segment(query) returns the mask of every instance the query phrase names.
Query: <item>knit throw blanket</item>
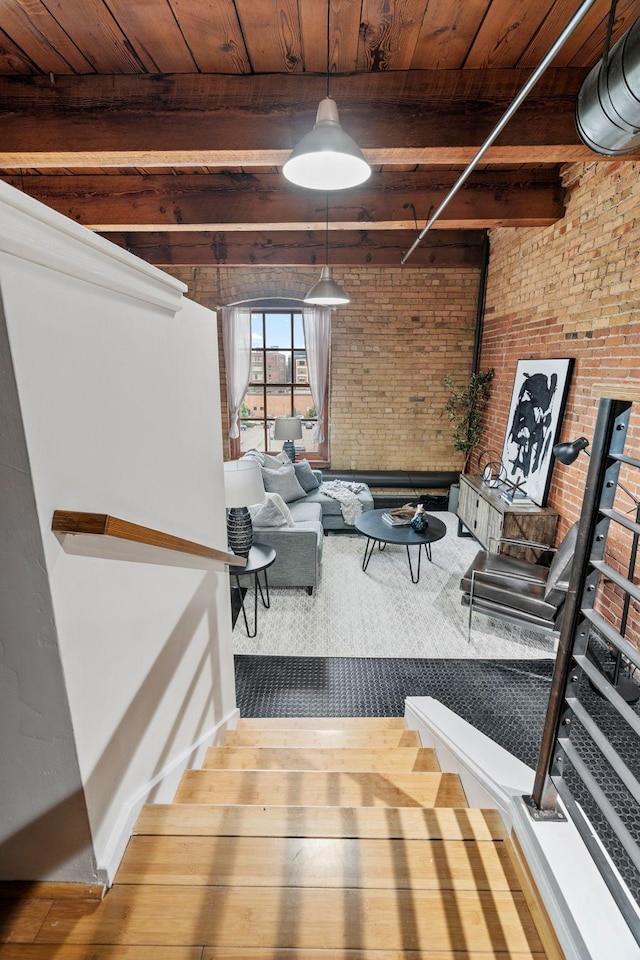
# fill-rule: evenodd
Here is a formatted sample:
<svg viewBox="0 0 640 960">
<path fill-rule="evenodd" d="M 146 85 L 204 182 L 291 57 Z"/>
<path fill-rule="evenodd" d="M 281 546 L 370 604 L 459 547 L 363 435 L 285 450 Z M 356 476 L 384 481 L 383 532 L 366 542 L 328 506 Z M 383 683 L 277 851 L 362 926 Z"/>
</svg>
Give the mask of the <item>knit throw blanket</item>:
<svg viewBox="0 0 640 960">
<path fill-rule="evenodd" d="M 364 489 L 365 485 L 361 483 L 335 480 L 321 483 L 320 492 L 336 500 L 340 503 L 342 516 L 346 525 L 354 525 L 356 517 L 362 512 L 362 505 L 356 494 Z"/>
</svg>

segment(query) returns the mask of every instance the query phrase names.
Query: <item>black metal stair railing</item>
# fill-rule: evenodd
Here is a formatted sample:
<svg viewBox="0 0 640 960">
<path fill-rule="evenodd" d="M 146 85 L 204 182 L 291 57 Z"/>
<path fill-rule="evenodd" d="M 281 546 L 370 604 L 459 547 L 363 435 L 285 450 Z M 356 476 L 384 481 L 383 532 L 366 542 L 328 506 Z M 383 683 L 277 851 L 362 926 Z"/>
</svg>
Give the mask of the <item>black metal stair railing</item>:
<svg viewBox="0 0 640 960">
<path fill-rule="evenodd" d="M 578 829 L 636 940 L 640 943 L 640 919 L 627 889 L 596 831 L 594 821 L 604 820 L 606 832 L 624 852 L 627 867 L 640 879 L 640 847 L 636 839 L 637 831 L 628 828 L 629 805 L 640 813 L 640 781 L 627 759 L 640 748 L 640 717 L 617 690 L 621 660 L 640 669 L 640 652 L 625 638 L 630 600 L 640 601 L 640 588 L 633 582 L 640 530 L 638 501 L 635 522 L 613 508 L 618 488 L 630 493 L 617 481 L 621 464 L 640 471 L 640 461 L 623 454 L 631 411 L 631 402 L 603 398 L 599 406 L 582 509 L 575 556 L 532 796 L 525 799 L 535 819 L 554 819 L 558 813 L 558 797 Z M 605 557 L 611 523 L 632 533 L 627 576 L 619 572 Z M 611 582 L 624 597 L 619 625 L 594 608 L 603 583 Z M 598 642 L 616 651 L 613 674 L 610 679 L 593 655 L 594 634 Z M 615 718 L 614 728 L 624 727 L 624 737 L 615 736 L 615 741 L 625 744 L 625 758 L 611 740 L 611 716 Z M 611 800 L 610 782 L 618 784 L 625 797 L 624 811 Z M 594 748 L 599 760 L 597 771 L 590 764 Z M 629 737 L 634 738 L 634 750 L 628 750 Z"/>
</svg>

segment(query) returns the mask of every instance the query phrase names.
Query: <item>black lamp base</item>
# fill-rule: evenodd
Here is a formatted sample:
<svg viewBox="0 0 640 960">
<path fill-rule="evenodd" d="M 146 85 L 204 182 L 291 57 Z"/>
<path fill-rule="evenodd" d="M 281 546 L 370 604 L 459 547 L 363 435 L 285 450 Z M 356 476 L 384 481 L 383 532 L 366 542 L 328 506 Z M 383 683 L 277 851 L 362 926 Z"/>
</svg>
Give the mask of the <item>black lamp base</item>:
<svg viewBox="0 0 640 960">
<path fill-rule="evenodd" d="M 296 456 L 295 449 L 295 445 L 293 441 L 289 440 L 285 440 L 283 444 L 283 450 L 287 455 L 291 462 L 295 462 Z"/>
<path fill-rule="evenodd" d="M 250 551 L 253 543 L 253 532 L 252 523 L 249 511 L 247 507 L 233 507 L 228 510 L 227 519 L 227 529 L 228 543 L 229 547 L 233 553 L 244 558 L 248 557 Z"/>
</svg>

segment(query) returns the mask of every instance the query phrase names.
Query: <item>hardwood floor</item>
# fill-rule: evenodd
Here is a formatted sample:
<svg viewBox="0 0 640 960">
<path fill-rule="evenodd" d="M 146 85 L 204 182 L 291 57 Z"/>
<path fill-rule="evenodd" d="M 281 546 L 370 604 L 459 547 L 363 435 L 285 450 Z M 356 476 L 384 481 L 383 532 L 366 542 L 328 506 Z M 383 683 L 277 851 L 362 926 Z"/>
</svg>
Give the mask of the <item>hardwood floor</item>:
<svg viewBox="0 0 640 960">
<path fill-rule="evenodd" d="M 534 905 L 538 929 L 504 828 L 496 812 L 469 809 L 458 777 L 440 771 L 434 753 L 419 747 L 402 720 L 241 721 L 222 747 L 209 750 L 203 770 L 185 772 L 174 803 L 143 808 L 114 884 L 102 901 L 86 896 L 65 899 L 55 887 L 39 886 L 36 897 L 2 900 L 1 960 L 400 960 L 556 960 L 562 955 Z"/>
</svg>

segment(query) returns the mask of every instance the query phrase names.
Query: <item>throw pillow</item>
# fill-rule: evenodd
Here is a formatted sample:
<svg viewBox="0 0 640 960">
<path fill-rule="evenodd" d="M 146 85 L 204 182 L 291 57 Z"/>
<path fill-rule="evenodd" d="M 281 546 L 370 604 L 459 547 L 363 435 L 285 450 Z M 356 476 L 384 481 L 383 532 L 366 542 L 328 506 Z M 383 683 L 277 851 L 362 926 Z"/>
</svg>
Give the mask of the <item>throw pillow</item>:
<svg viewBox="0 0 640 960">
<path fill-rule="evenodd" d="M 287 505 L 279 494 L 275 493 L 266 493 L 265 496 L 273 501 L 273 502 L 281 512 L 288 526 L 293 527 L 295 526 L 295 522 Z"/>
<path fill-rule="evenodd" d="M 279 495 L 275 493 L 266 493 L 264 502 L 248 507 L 252 522 L 257 527 L 279 527 L 285 525 L 293 527 L 295 524 L 287 506 Z"/>
<path fill-rule="evenodd" d="M 279 469 L 282 465 L 282 461 L 277 458 L 270 455 L 266 453 L 262 453 L 262 461 L 261 465 L 270 469 Z"/>
<path fill-rule="evenodd" d="M 264 467 L 262 469 L 262 475 L 265 491 L 270 492 L 278 493 L 286 503 L 299 499 L 305 496 L 305 491 L 296 478 L 293 464 L 288 466 L 284 465 L 277 470 Z"/>
<path fill-rule="evenodd" d="M 308 460 L 304 460 L 297 461 L 293 464 L 297 480 L 307 493 L 319 487 L 320 483 L 317 477 L 314 473 Z"/>
<path fill-rule="evenodd" d="M 256 449 L 251 449 L 244 454 L 242 459 L 256 460 L 261 466 L 265 465 L 265 455 L 263 452 Z"/>
</svg>

